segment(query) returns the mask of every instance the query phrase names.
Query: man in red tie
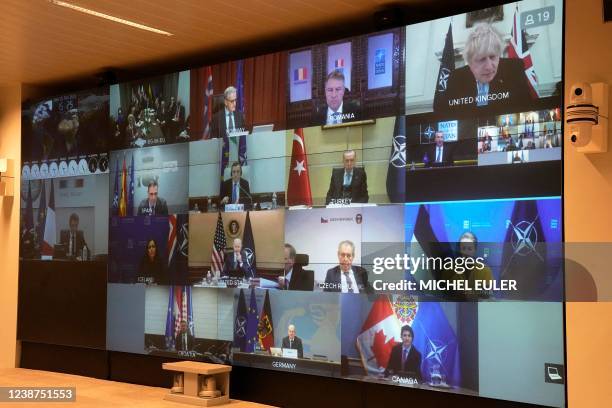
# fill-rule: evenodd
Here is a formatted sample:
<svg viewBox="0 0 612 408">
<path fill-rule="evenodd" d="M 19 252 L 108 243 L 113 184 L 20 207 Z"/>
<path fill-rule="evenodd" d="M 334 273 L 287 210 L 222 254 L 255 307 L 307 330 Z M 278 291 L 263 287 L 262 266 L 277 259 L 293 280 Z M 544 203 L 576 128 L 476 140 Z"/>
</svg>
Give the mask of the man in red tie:
<svg viewBox="0 0 612 408">
<path fill-rule="evenodd" d="M 391 353 L 387 367 L 385 371 L 385 376 L 393 375 L 397 375 L 415 379 L 416 381 L 421 382 L 422 380 L 420 368 L 421 366 L 421 353 L 413 346 L 414 334 L 412 327 L 408 325 L 404 325 L 401 329 L 401 336 L 402 342 L 394 346 Z"/>
</svg>

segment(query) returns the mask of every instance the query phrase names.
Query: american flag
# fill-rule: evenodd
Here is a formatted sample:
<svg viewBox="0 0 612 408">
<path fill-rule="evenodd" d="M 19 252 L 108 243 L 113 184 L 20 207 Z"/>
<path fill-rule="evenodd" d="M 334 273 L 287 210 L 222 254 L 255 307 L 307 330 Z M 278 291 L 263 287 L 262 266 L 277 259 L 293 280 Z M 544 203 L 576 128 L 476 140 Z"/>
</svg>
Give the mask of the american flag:
<svg viewBox="0 0 612 408">
<path fill-rule="evenodd" d="M 191 287 L 189 286 L 176 286 L 171 288 L 174 292 L 174 324 L 175 322 L 174 331 L 174 338 L 180 333 L 180 325 L 181 321 L 186 321 L 188 325 L 189 334 L 194 335 L 194 326 L 192 310 Z"/>
<path fill-rule="evenodd" d="M 210 139 L 210 128 L 212 120 L 212 108 L 213 94 L 213 90 L 212 67 L 208 66 L 205 71 L 206 75 L 206 79 L 207 83 L 204 98 L 204 128 L 203 139 Z"/>
<path fill-rule="evenodd" d="M 221 214 L 219 211 L 212 251 L 212 264 L 211 268 L 213 273 L 221 272 L 223 268 L 224 258 L 224 251 L 226 247 L 226 239 Z"/>
<path fill-rule="evenodd" d="M 527 43 L 527 34 L 525 29 L 520 30 L 518 19 L 518 5 L 515 11 L 511 35 L 511 39 L 508 48 L 508 58 L 519 58 L 523 61 L 525 72 L 529 85 L 531 95 L 535 98 L 539 97 L 539 94 L 537 90 L 538 82 L 537 78 Z"/>
</svg>

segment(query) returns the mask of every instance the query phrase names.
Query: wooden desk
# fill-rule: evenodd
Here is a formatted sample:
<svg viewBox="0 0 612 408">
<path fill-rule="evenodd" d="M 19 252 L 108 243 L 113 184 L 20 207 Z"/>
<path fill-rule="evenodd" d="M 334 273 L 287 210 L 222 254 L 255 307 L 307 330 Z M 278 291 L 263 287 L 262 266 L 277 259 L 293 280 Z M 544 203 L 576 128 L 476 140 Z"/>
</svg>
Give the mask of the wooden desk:
<svg viewBox="0 0 612 408">
<path fill-rule="evenodd" d="M 143 408 L 178 408 L 177 404 L 163 399 L 168 390 L 164 388 L 145 386 L 67 374 L 46 371 L 17 368 L 0 369 L 0 386 L 19 387 L 76 387 L 76 402 L 54 402 L 50 405 L 54 408 L 106 408 L 110 407 Z M 275 408 L 267 405 L 235 400 L 230 400 L 227 408 Z M 6 404 L 21 408 L 25 407 L 40 408 L 46 404 L 38 402 L 30 403 Z"/>
</svg>

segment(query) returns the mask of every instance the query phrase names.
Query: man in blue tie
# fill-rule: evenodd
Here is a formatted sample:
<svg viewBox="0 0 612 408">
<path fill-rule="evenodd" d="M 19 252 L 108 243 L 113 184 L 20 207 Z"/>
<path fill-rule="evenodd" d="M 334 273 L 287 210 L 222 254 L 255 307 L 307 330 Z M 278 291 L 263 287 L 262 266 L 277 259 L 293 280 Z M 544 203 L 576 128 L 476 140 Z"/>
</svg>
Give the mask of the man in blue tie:
<svg viewBox="0 0 612 408">
<path fill-rule="evenodd" d="M 421 366 L 421 353 L 413 346 L 414 332 L 411 326 L 405 324 L 401 329 L 400 335 L 401 335 L 402 342 L 394 346 L 391 352 L 388 364 L 385 371 L 385 376 L 394 375 L 405 376 L 403 377 L 411 378 L 419 382 L 423 381 L 422 380 L 420 368 Z"/>
<path fill-rule="evenodd" d="M 229 204 L 250 203 L 251 198 L 250 195 L 250 190 L 248 181 L 242 178 L 242 168 L 240 162 L 234 162 L 231 167 L 231 178 L 223 182 L 220 194 L 221 200 L 221 204 Z"/>
<path fill-rule="evenodd" d="M 333 169 L 329 187 L 326 198 L 326 205 L 333 204 L 367 203 L 369 199 L 367 184 L 367 176 L 364 168 L 355 166 L 356 160 L 356 152 L 350 148 L 343 153 L 343 168 L 339 169 Z"/>
</svg>

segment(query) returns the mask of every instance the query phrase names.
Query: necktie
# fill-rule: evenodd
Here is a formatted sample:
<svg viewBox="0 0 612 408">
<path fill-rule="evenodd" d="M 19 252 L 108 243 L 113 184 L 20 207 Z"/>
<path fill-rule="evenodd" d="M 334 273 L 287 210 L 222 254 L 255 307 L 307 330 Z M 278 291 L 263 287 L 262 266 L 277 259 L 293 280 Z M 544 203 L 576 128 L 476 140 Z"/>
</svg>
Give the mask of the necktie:
<svg viewBox="0 0 612 408">
<path fill-rule="evenodd" d="M 402 362 L 402 367 L 405 363 L 407 358 L 408 353 L 408 349 L 403 349 Z"/>
<path fill-rule="evenodd" d="M 176 109 L 175 120 L 178 121 L 180 117 L 180 105 L 177 104 Z"/>
<path fill-rule="evenodd" d="M 442 161 L 441 158 L 441 147 L 437 147 L 436 160 L 436 162 L 440 162 Z"/>
<path fill-rule="evenodd" d="M 352 179 L 352 173 L 348 172 L 345 172 L 344 177 L 344 185 L 345 187 L 349 187 L 351 183 Z"/>
<path fill-rule="evenodd" d="M 187 335 L 185 332 L 183 335 L 183 350 L 186 351 L 187 351 Z"/>
<path fill-rule="evenodd" d="M 237 202 L 238 194 L 238 185 L 237 183 L 233 183 L 232 201 L 232 203 L 236 203 Z"/>
<path fill-rule="evenodd" d="M 352 286 L 352 282 L 350 278 L 349 272 L 344 272 L 345 277 L 347 285 L 347 289 L 349 293 L 354 293 L 354 290 Z"/>
<path fill-rule="evenodd" d="M 228 125 L 229 131 L 233 131 L 234 129 L 234 124 L 233 115 L 230 111 L 230 113 L 228 113 L 229 119 L 229 127 Z"/>
<path fill-rule="evenodd" d="M 75 239 L 74 233 L 71 233 L 71 250 L 70 252 L 72 256 L 76 256 Z"/>
<path fill-rule="evenodd" d="M 292 342 L 293 342 L 290 338 L 289 343 L 290 343 L 289 348 L 292 349 Z"/>
<path fill-rule="evenodd" d="M 488 105 L 488 101 L 489 85 L 488 83 L 481 83 L 477 82 L 477 106 L 484 106 Z"/>
</svg>

